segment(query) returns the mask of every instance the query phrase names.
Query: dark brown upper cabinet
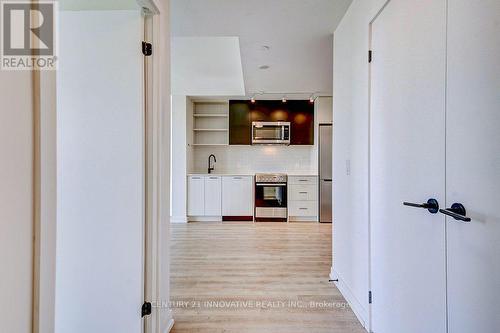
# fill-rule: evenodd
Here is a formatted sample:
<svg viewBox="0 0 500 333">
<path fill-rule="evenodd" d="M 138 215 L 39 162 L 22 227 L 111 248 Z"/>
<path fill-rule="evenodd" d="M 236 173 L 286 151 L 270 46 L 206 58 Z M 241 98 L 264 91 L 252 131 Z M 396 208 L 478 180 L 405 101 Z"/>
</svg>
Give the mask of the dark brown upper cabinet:
<svg viewBox="0 0 500 333">
<path fill-rule="evenodd" d="M 251 145 L 251 130 L 250 109 L 250 105 L 245 101 L 229 101 L 229 145 Z"/>
<path fill-rule="evenodd" d="M 247 100 L 231 100 L 229 103 L 229 145 L 251 145 L 251 133 L 253 121 L 286 121 L 291 123 L 291 145 L 314 145 L 314 103 L 310 103 L 309 100 L 288 100 L 285 104 L 280 100 L 262 100 L 252 103 Z"/>
</svg>

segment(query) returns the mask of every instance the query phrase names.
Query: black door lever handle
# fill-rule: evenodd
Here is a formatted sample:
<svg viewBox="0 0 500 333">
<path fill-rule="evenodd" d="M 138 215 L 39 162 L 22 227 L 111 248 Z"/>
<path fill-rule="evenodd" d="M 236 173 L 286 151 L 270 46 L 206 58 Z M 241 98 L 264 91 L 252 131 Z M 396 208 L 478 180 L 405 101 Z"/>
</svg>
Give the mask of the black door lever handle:
<svg viewBox="0 0 500 333">
<path fill-rule="evenodd" d="M 471 218 L 467 217 L 466 214 L 466 210 L 464 206 L 462 204 L 458 203 L 454 203 L 451 208 L 444 209 L 440 209 L 439 212 L 442 212 L 441 213 L 452 217 L 456 220 L 458 220 L 466 222 L 470 222 Z"/>
<path fill-rule="evenodd" d="M 421 208 L 427 209 L 430 213 L 435 214 L 439 211 L 439 204 L 437 200 L 432 198 L 431 198 L 425 203 L 420 203 L 422 204 L 407 202 L 403 202 L 403 205 L 412 207 Z"/>
</svg>

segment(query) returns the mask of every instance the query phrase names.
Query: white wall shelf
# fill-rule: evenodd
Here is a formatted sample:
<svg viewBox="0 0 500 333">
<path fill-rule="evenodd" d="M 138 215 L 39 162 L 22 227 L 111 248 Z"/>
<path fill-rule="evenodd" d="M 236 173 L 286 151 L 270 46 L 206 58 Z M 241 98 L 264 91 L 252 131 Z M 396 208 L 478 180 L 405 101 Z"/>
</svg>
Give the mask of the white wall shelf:
<svg viewBox="0 0 500 333">
<path fill-rule="evenodd" d="M 226 132 L 229 130 L 227 129 L 213 129 L 206 128 L 202 129 L 194 129 L 195 132 L 222 132 Z"/>
<path fill-rule="evenodd" d="M 228 117 L 228 114 L 194 114 L 193 116 L 196 118 L 212 117 L 216 118 L 214 117 L 219 117 L 224 118 Z"/>
<path fill-rule="evenodd" d="M 229 142 L 229 125 L 228 121 L 229 113 L 229 104 L 226 102 L 214 102 L 194 101 L 193 107 L 192 120 L 190 123 L 192 124 L 191 130 L 192 136 L 192 147 L 198 147 L 203 146 L 207 147 L 212 146 L 227 146 Z"/>
<path fill-rule="evenodd" d="M 196 147 L 199 146 L 197 147 L 202 147 L 219 146 L 227 146 L 229 145 L 224 143 L 222 144 L 214 144 L 216 143 L 212 144 L 208 143 L 209 144 L 192 144 L 192 146 Z"/>
</svg>

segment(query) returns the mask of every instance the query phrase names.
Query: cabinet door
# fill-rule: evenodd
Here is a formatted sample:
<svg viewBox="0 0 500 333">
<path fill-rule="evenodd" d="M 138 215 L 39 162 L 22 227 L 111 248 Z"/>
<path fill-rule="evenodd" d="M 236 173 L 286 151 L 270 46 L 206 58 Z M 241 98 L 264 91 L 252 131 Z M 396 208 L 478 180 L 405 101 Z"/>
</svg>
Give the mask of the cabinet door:
<svg viewBox="0 0 500 333">
<path fill-rule="evenodd" d="M 448 311 L 449 332 L 457 333 L 476 332 L 499 332 L 500 322 L 499 310 L 500 290 L 500 215 L 498 208 L 500 201 L 500 68 L 499 62 L 500 46 L 499 40 L 500 30 L 500 2 L 496 0 L 471 1 L 467 0 L 454 0 L 449 1 L 447 115 L 446 146 L 447 199 L 446 207 L 450 207 L 453 203 L 462 203 L 471 222 L 463 222 L 447 217 Z"/>
<path fill-rule="evenodd" d="M 205 185 L 203 176 L 188 176 L 188 216 L 205 216 Z"/>
<path fill-rule="evenodd" d="M 250 106 L 248 101 L 243 101 L 230 101 L 229 108 L 229 145 L 251 145 L 251 129 L 250 110 Z"/>
<path fill-rule="evenodd" d="M 289 106 L 289 117 L 291 120 L 291 130 L 290 128 L 291 145 L 314 145 L 314 105 L 308 101 L 304 101 L 290 101 Z"/>
<path fill-rule="evenodd" d="M 222 186 L 222 216 L 253 216 L 253 177 L 249 176 L 229 176 L 223 177 Z"/>
<path fill-rule="evenodd" d="M 372 28 L 373 60 L 371 64 L 371 126 L 370 177 L 371 249 L 372 331 L 383 333 L 401 332 L 410 333 L 432 332 L 437 333 L 446 333 L 446 318 L 445 219 L 442 214 L 432 214 L 425 209 L 402 206 L 404 201 L 422 203 L 431 198 L 437 199 L 441 205 L 445 205 L 445 159 L 445 132 L 446 14 L 446 0 L 420 0 L 417 6 L 415 1 L 390 1 L 373 23 Z"/>
<path fill-rule="evenodd" d="M 222 200 L 221 196 L 222 190 L 221 176 L 206 176 L 205 179 L 205 187 L 204 191 L 205 205 L 205 216 L 222 216 L 222 206 L 221 204 Z"/>
</svg>

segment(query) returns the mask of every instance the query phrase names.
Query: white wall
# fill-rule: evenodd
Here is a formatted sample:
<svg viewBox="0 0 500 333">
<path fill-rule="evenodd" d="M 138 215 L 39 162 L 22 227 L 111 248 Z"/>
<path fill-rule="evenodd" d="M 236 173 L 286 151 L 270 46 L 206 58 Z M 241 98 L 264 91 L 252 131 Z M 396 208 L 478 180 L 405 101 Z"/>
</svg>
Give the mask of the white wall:
<svg viewBox="0 0 500 333">
<path fill-rule="evenodd" d="M 369 43 L 369 23 L 386 0 L 354 0 L 334 34 L 334 155 L 333 173 L 334 181 L 334 216 L 332 277 L 339 279 L 338 287 L 350 303 L 361 322 L 366 325 L 368 320 L 368 303 L 369 269 L 368 247 L 369 243 L 368 222 L 368 154 L 368 64 L 367 59 Z M 350 174 L 346 171 L 350 163 Z"/>
<path fill-rule="evenodd" d="M 56 332 L 138 332 L 141 326 L 140 309 L 143 299 L 143 115 L 142 92 L 142 57 L 139 46 L 142 39 L 142 21 L 139 10 L 134 11 L 62 12 L 60 16 L 60 62 L 57 80 L 58 96 L 58 210 L 56 304 Z"/>
<path fill-rule="evenodd" d="M 31 72 L 13 72 L 1 71 L 0 76 L 0 154 L 1 158 L 0 169 L 0 282 L 0 320 L 2 332 L 31 333 L 33 253 L 33 134 L 33 108 Z"/>
<path fill-rule="evenodd" d="M 186 214 L 187 206 L 187 186 L 186 182 L 187 158 L 187 136 L 186 132 L 187 128 L 187 107 L 193 103 L 184 95 L 172 95 L 171 102 L 171 106 L 172 110 L 171 119 L 173 125 L 171 133 L 172 139 L 171 181 L 171 222 L 178 223 L 187 222 Z"/>
</svg>

